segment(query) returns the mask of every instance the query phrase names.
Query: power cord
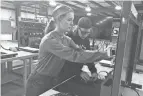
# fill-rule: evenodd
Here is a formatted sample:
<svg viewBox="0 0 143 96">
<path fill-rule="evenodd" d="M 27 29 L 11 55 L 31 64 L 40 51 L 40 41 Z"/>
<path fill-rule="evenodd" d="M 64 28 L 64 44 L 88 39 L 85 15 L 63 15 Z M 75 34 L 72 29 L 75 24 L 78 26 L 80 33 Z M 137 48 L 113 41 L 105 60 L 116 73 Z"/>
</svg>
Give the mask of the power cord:
<svg viewBox="0 0 143 96">
<path fill-rule="evenodd" d="M 139 92 L 135 89 L 133 89 L 138 95 L 139 96 L 140 96 Z"/>
<path fill-rule="evenodd" d="M 6 48 L 5 48 L 0 44 L 1 47 L 6 50 L 11 50 Z"/>
<path fill-rule="evenodd" d="M 137 89 L 128 85 L 123 85 L 125 86 L 121 85 L 124 87 L 132 89 L 135 93 L 136 92 L 137 95 L 140 96 L 139 92 L 136 90 Z M 120 95 L 123 96 L 123 93 Z"/>
<path fill-rule="evenodd" d="M 19 50 L 17 47 L 9 47 L 9 49 L 8 49 L 4 47 L 0 44 L 1 48 L 3 48 L 5 50 L 16 52 Z"/>
</svg>

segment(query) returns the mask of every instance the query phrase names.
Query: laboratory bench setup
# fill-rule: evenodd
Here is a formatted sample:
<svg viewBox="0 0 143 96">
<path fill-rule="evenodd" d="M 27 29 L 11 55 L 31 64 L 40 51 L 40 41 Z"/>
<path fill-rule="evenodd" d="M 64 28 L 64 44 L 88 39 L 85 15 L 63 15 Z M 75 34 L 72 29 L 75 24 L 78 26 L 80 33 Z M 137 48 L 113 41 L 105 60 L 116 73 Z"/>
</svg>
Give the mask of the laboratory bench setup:
<svg viewBox="0 0 143 96">
<path fill-rule="evenodd" d="M 60 5 L 64 5 L 68 6 L 72 8 L 74 12 L 74 18 L 73 23 L 75 26 L 78 24 L 78 20 L 82 17 L 88 17 L 92 22 L 92 29 L 89 35 L 90 47 L 91 50 L 97 50 L 104 53 L 107 48 L 107 55 L 114 58 L 103 59 L 93 62 L 94 66 L 97 70 L 98 78 L 95 80 L 90 80 L 86 82 L 77 74 L 70 76 L 64 77 L 65 73 L 59 73 L 57 84 L 48 90 L 38 96 L 143 96 L 143 1 L 130 1 L 102 0 L 100 1 L 94 0 L 42 0 L 32 1 L 2 0 L 1 3 L 1 23 L 0 46 L 0 54 L 1 58 L 0 62 L 1 66 L 1 96 L 25 96 L 27 84 L 28 77 L 33 73 L 36 68 L 38 64 L 39 48 L 41 41 L 45 34 L 45 29 L 48 23 L 52 18 L 52 13 L 55 7 Z M 91 76 L 91 73 L 88 67 L 84 65 L 81 70 Z M 100 76 L 105 77 L 102 80 Z"/>
</svg>

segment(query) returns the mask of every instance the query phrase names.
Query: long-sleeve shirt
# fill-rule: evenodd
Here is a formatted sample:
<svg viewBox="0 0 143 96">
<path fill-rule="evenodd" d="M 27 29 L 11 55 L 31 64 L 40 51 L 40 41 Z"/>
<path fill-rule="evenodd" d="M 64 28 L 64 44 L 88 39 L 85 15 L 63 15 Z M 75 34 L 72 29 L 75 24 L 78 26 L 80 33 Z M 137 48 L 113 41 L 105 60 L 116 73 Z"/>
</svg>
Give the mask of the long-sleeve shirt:
<svg viewBox="0 0 143 96">
<path fill-rule="evenodd" d="M 76 44 L 82 47 L 83 47 L 83 49 L 87 50 L 91 50 L 90 46 L 90 42 L 88 37 L 83 39 L 83 38 L 80 37 L 78 33 L 78 28 L 74 33 L 73 35 L 72 33 L 67 35 L 70 37 L 71 37 L 71 38 L 75 43 Z M 92 73 L 96 71 L 96 69 L 94 65 L 94 62 L 90 63 L 92 64 L 87 63 L 89 64 L 85 64 L 87 65 L 89 69 Z M 77 65 L 77 66 L 81 66 L 78 68 L 80 68 L 84 65 L 82 64 L 83 65 L 79 64 L 78 65 L 77 64 L 78 63 L 74 63 L 76 64 L 75 66 L 72 65 L 74 64 L 70 64 L 69 66 L 73 66 L 74 67 Z M 81 69 L 76 68 L 78 69 L 74 68 L 75 70 L 73 71 L 79 70 Z M 69 61 L 66 62 L 69 63 Z"/>
<path fill-rule="evenodd" d="M 50 76 L 57 76 L 60 71 L 62 68 L 64 64 L 64 61 L 67 60 L 73 62 L 89 63 L 101 58 L 106 55 L 105 53 L 95 52 L 97 51 L 81 50 L 76 50 L 77 46 L 78 47 L 72 40 L 72 39 L 64 35 L 61 36 L 58 32 L 54 31 L 53 31 L 49 33 L 42 38 L 39 49 L 39 61 L 37 66 L 35 70 L 36 71 L 40 74 Z"/>
<path fill-rule="evenodd" d="M 96 72 L 97 72 L 96 68 L 95 67 L 94 62 L 86 64 L 84 63 L 71 62 L 66 60 L 64 65 L 61 71 L 59 76 L 64 80 L 74 75 L 79 75 L 81 72 L 81 68 L 82 70 L 83 65 L 87 65 L 89 70 L 90 70 L 91 73 Z M 82 39 L 78 34 L 78 30 L 77 30 L 75 31 L 73 32 L 75 33 L 72 32 L 68 34 L 67 34 L 70 38 L 71 36 L 71 38 L 74 42 L 76 44 L 79 46 L 80 46 L 84 49 L 88 50 L 92 49 L 90 47 L 90 42 L 88 38 L 86 38 Z"/>
</svg>

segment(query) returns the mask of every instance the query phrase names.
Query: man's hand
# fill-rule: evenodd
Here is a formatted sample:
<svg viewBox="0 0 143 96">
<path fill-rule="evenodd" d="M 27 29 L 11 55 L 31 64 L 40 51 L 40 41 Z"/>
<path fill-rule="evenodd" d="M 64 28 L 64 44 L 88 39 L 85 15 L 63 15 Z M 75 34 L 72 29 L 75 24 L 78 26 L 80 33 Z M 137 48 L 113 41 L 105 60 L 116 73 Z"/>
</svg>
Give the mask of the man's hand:
<svg viewBox="0 0 143 96">
<path fill-rule="evenodd" d="M 81 74 L 80 75 L 82 79 L 86 82 L 90 80 L 90 77 L 88 73 L 86 72 L 81 72 Z"/>
<path fill-rule="evenodd" d="M 99 73 L 98 75 L 98 79 L 104 80 L 105 79 L 105 75 Z"/>
</svg>

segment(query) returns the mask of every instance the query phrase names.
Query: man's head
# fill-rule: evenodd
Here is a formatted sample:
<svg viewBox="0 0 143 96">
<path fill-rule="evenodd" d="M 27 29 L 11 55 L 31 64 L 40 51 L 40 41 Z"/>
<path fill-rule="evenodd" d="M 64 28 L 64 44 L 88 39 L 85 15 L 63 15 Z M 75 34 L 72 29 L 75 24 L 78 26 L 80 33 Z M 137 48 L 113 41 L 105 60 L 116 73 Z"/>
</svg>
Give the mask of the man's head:
<svg viewBox="0 0 143 96">
<path fill-rule="evenodd" d="M 85 38 L 90 34 L 91 30 L 92 24 L 91 20 L 87 17 L 81 17 L 78 22 L 78 29 L 79 27 L 78 32 L 80 36 L 80 37 Z"/>
</svg>

